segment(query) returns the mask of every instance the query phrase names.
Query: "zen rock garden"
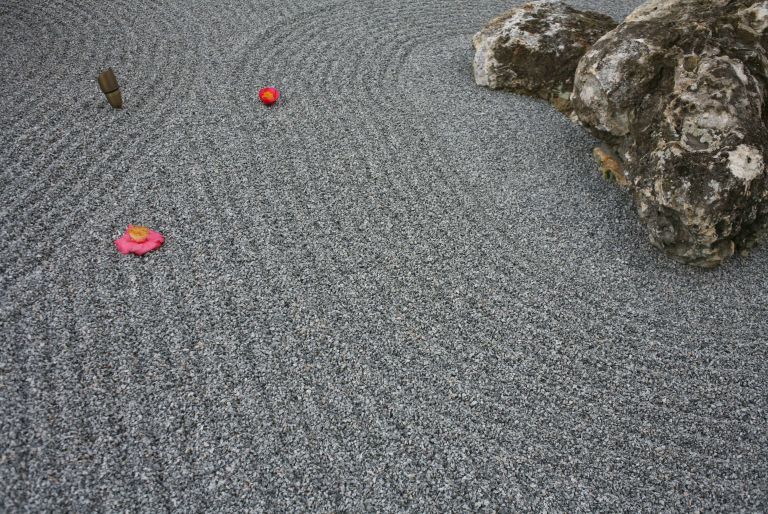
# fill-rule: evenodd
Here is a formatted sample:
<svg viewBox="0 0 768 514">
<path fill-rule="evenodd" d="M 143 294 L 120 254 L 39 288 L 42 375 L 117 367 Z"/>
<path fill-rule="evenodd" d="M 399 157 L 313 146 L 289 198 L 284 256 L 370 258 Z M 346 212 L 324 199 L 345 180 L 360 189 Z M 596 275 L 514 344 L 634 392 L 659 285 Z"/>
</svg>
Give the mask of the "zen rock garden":
<svg viewBox="0 0 768 514">
<path fill-rule="evenodd" d="M 768 152 L 768 117 L 765 94 L 768 89 L 768 1 L 740 0 L 650 0 L 619 24 L 601 13 L 577 10 L 561 2 L 541 1 L 526 3 L 496 18 L 474 37 L 474 78 L 478 85 L 544 98 L 605 143 L 594 151 L 603 171 L 632 193 L 639 218 L 646 228 L 651 243 L 675 260 L 701 267 L 716 267 L 737 252 L 744 254 L 764 235 L 768 221 L 768 174 L 765 169 Z"/>
</svg>

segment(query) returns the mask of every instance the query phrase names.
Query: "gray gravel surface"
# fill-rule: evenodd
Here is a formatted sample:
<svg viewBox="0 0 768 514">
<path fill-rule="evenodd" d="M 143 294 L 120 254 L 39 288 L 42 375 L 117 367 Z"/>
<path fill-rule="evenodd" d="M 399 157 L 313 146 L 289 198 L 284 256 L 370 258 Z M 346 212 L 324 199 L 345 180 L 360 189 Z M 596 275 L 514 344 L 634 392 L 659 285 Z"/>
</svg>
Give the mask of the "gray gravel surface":
<svg viewBox="0 0 768 514">
<path fill-rule="evenodd" d="M 649 245 L 627 195 L 600 177 L 589 153 L 596 141 L 543 102 L 476 87 L 471 80 L 471 35 L 511 3 L 489 0 L 206 1 L 5 0 L 0 9 L 0 512 L 175 511 L 414 511 L 765 511 L 768 507 L 768 279 L 768 252 L 764 247 L 711 273 L 674 264 Z M 113 243 L 128 223 L 144 223 L 167 235 L 165 247 L 143 258 L 119 255 Z M 111 110 L 96 85 L 95 75 L 112 65 L 123 87 L 126 109 Z M 639 1 L 584 1 L 573 3 L 623 18 Z M 276 85 L 284 96 L 270 109 L 254 101 L 262 85 Z"/>
</svg>

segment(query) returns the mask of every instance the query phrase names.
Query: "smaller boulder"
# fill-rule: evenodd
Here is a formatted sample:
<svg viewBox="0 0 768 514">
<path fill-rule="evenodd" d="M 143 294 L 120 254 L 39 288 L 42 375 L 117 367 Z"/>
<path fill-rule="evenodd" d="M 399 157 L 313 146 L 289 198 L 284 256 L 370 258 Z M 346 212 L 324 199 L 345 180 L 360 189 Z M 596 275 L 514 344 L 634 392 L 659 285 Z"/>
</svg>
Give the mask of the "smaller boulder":
<svg viewBox="0 0 768 514">
<path fill-rule="evenodd" d="M 503 89 L 549 100 L 560 112 L 571 113 L 570 99 L 576 69 L 579 61 L 595 41 L 618 25 L 611 17 L 595 12 L 578 10 L 558 1 L 545 0 L 530 2 L 515 8 L 493 20 L 472 39 L 476 51 L 473 68 L 476 84 L 494 89 Z"/>
</svg>

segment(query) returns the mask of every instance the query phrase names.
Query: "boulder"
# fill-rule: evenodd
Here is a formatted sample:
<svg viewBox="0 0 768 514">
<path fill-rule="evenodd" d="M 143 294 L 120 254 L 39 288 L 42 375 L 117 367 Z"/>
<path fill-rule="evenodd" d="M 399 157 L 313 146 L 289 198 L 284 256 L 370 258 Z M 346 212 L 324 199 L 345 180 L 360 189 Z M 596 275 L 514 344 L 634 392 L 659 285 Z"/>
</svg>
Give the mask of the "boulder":
<svg viewBox="0 0 768 514">
<path fill-rule="evenodd" d="M 473 42 L 476 52 L 474 62 L 474 76 L 477 84 L 494 89 L 504 89 L 546 99 L 562 112 L 569 112 L 574 75 L 579 60 L 596 40 L 616 26 L 616 22 L 608 16 L 593 12 L 577 10 L 561 2 L 551 1 L 536 1 L 522 5 L 494 19 L 481 31 L 474 36 Z"/>
<path fill-rule="evenodd" d="M 768 1 L 742 0 L 651 0 L 634 11 L 623 23 L 596 42 L 578 62 L 571 101 L 577 119 L 612 147 L 619 160 L 643 223 L 647 228 L 651 242 L 677 260 L 705 267 L 715 267 L 738 250 L 747 251 L 768 227 L 768 93 Z M 571 66 L 570 60 L 563 60 L 563 67 Z"/>
</svg>

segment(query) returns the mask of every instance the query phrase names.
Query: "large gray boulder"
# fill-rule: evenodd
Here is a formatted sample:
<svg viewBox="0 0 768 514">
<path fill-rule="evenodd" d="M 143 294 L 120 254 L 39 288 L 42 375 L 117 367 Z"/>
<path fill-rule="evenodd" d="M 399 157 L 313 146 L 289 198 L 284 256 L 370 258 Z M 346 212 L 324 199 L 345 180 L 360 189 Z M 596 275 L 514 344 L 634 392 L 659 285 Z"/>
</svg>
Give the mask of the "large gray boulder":
<svg viewBox="0 0 768 514">
<path fill-rule="evenodd" d="M 596 42 L 578 63 L 571 104 L 580 122 L 613 147 L 635 200 L 639 216 L 647 228 L 652 243 L 683 262 L 706 267 L 716 266 L 738 250 L 748 250 L 768 226 L 768 96 L 768 1 L 742 0 L 651 0 L 636 10 L 620 25 Z"/>
<path fill-rule="evenodd" d="M 575 71 L 579 60 L 596 40 L 616 26 L 616 22 L 608 16 L 589 11 L 579 11 L 561 2 L 551 1 L 534 1 L 513 9 L 491 21 L 485 28 L 474 36 L 473 43 L 476 51 L 473 68 L 476 84 L 495 89 L 504 89 L 546 99 L 563 112 L 570 111 L 570 99 Z"/>
<path fill-rule="evenodd" d="M 546 98 L 602 139 L 608 147 L 596 149 L 595 156 L 604 174 L 632 191 L 641 221 L 646 225 L 651 242 L 679 261 L 705 267 L 714 267 L 738 251 L 745 253 L 768 229 L 768 9 L 768 0 L 648 0 L 615 29 L 610 19 L 597 13 L 578 11 L 558 2 L 529 2 L 497 18 L 475 36 L 474 74 L 477 84 Z"/>
</svg>

